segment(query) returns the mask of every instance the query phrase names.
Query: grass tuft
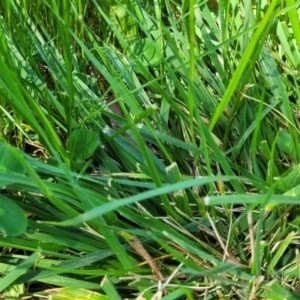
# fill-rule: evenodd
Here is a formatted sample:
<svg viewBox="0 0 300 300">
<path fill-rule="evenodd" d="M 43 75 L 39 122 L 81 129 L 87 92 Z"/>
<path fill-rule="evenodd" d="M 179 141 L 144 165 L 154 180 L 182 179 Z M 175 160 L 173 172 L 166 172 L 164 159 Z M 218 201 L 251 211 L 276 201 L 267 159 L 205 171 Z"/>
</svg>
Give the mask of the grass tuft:
<svg viewBox="0 0 300 300">
<path fill-rule="evenodd" d="M 0 235 L 1 262 L 0 295 L 3 299 L 45 298 L 50 299 L 215 299 L 299 299 L 299 199 L 300 195 L 299 100 L 299 3 L 294 1 L 187 1 L 102 1 L 12 0 L 1 2 L 0 33 Z"/>
</svg>

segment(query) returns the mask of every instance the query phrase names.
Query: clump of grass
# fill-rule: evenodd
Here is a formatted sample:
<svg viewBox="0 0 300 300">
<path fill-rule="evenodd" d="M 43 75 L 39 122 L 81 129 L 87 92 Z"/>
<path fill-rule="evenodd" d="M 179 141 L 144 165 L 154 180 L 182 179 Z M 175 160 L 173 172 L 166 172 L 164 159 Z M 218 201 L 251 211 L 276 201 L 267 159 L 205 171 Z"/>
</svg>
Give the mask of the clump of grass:
<svg viewBox="0 0 300 300">
<path fill-rule="evenodd" d="M 299 292 L 298 233 L 299 159 L 299 52 L 297 5 L 292 1 L 286 1 L 286 7 L 274 0 L 269 4 L 262 2 L 189 2 L 171 1 L 148 3 L 127 1 L 117 2 L 106 1 L 104 6 L 97 1 L 6 1 L 1 4 L 2 16 L 0 22 L 0 88 L 1 128 L 0 158 L 1 208 L 0 221 L 1 269 L 0 290 L 5 299 L 32 297 L 96 299 L 294 299 Z"/>
</svg>

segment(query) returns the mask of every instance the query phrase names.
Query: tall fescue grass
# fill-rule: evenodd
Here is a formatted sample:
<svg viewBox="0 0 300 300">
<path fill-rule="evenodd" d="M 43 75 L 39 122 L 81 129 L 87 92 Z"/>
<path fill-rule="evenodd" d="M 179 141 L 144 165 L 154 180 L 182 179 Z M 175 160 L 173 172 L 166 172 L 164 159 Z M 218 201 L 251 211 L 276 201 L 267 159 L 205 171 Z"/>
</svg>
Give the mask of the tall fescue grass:
<svg viewBox="0 0 300 300">
<path fill-rule="evenodd" d="M 95 1 L 68 0 L 8 1 L 0 3 L 0 133 L 0 226 L 1 232 L 0 291 L 3 299 L 47 298 L 52 299 L 226 299 L 297 299 L 299 292 L 299 197 L 300 193 L 299 100 L 300 35 L 299 28 L 299 3 L 292 1 L 171 1 Z"/>
</svg>

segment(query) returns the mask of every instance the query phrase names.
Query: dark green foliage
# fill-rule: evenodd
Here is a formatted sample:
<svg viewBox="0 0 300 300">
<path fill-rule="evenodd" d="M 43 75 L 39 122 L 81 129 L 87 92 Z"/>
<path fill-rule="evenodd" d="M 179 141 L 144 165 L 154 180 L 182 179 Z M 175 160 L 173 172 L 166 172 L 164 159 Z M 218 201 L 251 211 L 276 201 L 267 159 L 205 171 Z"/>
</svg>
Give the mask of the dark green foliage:
<svg viewBox="0 0 300 300">
<path fill-rule="evenodd" d="M 297 8 L 292 0 L 279 6 L 280 2 L 216 1 L 74 1 L 41 0 L 37 1 L 3 1 L 0 5 L 0 127 L 1 133 L 0 156 L 0 203 L 1 291 L 5 300 L 36 296 L 54 299 L 206 299 L 294 299 L 299 291 L 298 243 L 300 182 L 299 177 L 299 77 L 300 47 Z"/>
</svg>

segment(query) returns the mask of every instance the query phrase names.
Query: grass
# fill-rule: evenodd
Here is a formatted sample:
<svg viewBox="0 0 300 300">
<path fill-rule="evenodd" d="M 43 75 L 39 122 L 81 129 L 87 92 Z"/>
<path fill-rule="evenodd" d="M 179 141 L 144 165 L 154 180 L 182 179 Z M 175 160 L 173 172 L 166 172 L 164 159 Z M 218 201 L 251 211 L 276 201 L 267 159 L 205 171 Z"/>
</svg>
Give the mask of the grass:
<svg viewBox="0 0 300 300">
<path fill-rule="evenodd" d="M 1 231 L 0 294 L 3 299 L 165 299 L 299 299 L 299 205 L 300 201 L 299 92 L 300 43 L 299 36 L 299 1 L 261 1 L 103 1 L 54 1 L 11 1 L 1 2 L 0 37 L 0 186 L 0 227 Z"/>
</svg>

